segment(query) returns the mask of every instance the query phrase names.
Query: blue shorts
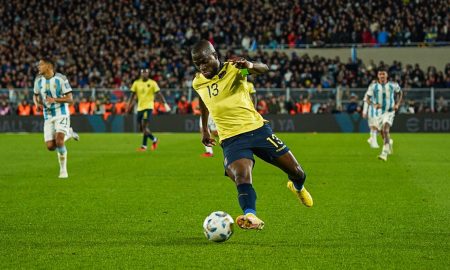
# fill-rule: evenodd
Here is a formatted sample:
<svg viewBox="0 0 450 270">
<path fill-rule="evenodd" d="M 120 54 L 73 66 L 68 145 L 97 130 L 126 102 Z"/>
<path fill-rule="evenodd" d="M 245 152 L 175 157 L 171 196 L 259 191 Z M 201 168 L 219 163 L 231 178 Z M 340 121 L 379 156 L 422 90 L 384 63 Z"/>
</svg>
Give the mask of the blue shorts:
<svg viewBox="0 0 450 270">
<path fill-rule="evenodd" d="M 244 158 L 253 160 L 255 162 L 253 154 L 254 155 L 269 163 L 273 163 L 274 159 L 278 158 L 290 151 L 289 148 L 274 134 L 269 124 L 266 123 L 261 127 L 255 130 L 237 135 L 222 141 L 221 146 L 223 149 L 225 171 L 230 164 L 237 160 Z"/>
<path fill-rule="evenodd" d="M 150 122 L 153 110 L 151 109 L 143 109 L 145 110 L 138 111 L 137 114 L 137 120 L 139 124 L 141 124 L 143 120 Z"/>
</svg>

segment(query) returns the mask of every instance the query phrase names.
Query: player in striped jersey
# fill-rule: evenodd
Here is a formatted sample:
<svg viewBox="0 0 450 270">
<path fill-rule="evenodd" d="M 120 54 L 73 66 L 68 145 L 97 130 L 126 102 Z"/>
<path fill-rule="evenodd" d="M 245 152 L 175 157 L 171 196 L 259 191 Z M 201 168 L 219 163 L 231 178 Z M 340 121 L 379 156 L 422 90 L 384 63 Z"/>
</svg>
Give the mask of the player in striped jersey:
<svg viewBox="0 0 450 270">
<path fill-rule="evenodd" d="M 34 84 L 34 94 L 33 99 L 38 111 L 42 106 L 44 119 L 44 139 L 48 150 L 52 151 L 57 150 L 58 159 L 60 167 L 60 171 L 59 178 L 68 178 L 67 167 L 67 150 L 65 146 L 65 141 L 73 137 L 76 141 L 80 137 L 74 132 L 70 126 L 70 119 L 69 104 L 73 103 L 72 94 L 72 90 L 66 77 L 59 73 L 55 73 L 53 60 L 44 56 L 39 62 L 38 66 L 39 74 L 36 78 Z"/>
<path fill-rule="evenodd" d="M 398 109 L 402 100 L 402 92 L 400 86 L 395 82 L 388 81 L 388 74 L 386 68 L 380 68 L 377 73 L 378 81 L 369 88 L 367 92 L 367 100 L 369 105 L 372 104 L 375 109 L 381 109 L 381 114 L 379 118 L 380 127 L 382 131 L 384 144 L 382 151 L 378 158 L 384 161 L 387 161 L 387 156 L 393 153 L 393 142 L 390 137 L 390 129 L 393 124 L 395 113 Z"/>
<path fill-rule="evenodd" d="M 379 118 L 381 114 L 381 110 L 379 109 L 375 109 L 373 105 L 369 105 L 367 101 L 368 97 L 366 92 L 364 99 L 363 114 L 363 118 L 367 118 L 368 119 L 368 123 L 370 130 L 370 136 L 368 140 L 367 141 L 369 144 L 371 148 L 379 148 L 379 146 L 377 140 L 377 136 L 378 132 L 380 129 Z M 373 87 L 374 83 L 376 83 L 376 81 L 374 81 L 369 87 L 369 88 Z"/>
</svg>

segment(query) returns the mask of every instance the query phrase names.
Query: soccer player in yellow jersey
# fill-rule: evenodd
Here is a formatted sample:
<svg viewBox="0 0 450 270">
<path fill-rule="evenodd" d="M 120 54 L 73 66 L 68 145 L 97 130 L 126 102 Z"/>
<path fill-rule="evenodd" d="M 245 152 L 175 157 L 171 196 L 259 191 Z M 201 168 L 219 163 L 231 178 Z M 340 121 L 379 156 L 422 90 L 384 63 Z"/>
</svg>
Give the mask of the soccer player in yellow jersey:
<svg viewBox="0 0 450 270">
<path fill-rule="evenodd" d="M 138 151 L 147 151 L 147 141 L 149 137 L 152 141 L 152 145 L 151 150 L 155 150 L 157 148 L 158 140 L 151 132 L 149 125 L 154 107 L 154 100 L 156 95 L 166 106 L 166 110 L 169 111 L 170 109 L 156 82 L 156 81 L 149 79 L 149 69 L 142 69 L 140 72 L 141 77 L 133 82 L 131 89 L 132 94 L 128 102 L 127 109 L 130 114 L 134 106 L 134 101 L 137 97 L 138 101 L 137 116 L 137 120 L 143 133 L 143 139 L 142 144 Z"/>
<path fill-rule="evenodd" d="M 252 101 L 256 109 L 257 100 L 256 95 L 256 91 L 252 82 L 247 81 L 249 94 Z M 208 127 L 210 132 L 214 137 L 218 137 L 218 134 L 215 122 L 211 115 L 209 115 L 208 123 Z M 202 154 L 203 157 L 212 157 L 214 156 L 213 152 L 213 148 L 210 146 L 206 146 L 205 144 L 205 153 Z M 199 128 L 200 126 L 200 132 L 202 132 L 202 119 L 200 116 Z"/>
<path fill-rule="evenodd" d="M 194 65 L 199 71 L 193 81 L 193 87 L 200 97 L 200 106 L 202 117 L 202 144 L 209 146 L 215 145 L 208 128 L 207 121 L 209 114 L 214 118 L 220 138 L 220 143 L 224 153 L 224 166 L 226 174 L 235 182 L 238 192 L 238 200 L 244 214 L 237 217 L 236 222 L 242 229 L 254 229 L 261 230 L 264 226 L 264 222 L 256 216 L 256 193 L 252 185 L 252 171 L 255 161 L 253 155 L 257 156 L 265 161 L 278 167 L 288 175 L 288 188 L 295 193 L 302 203 L 310 208 L 314 203 L 311 196 L 304 186 L 306 174 L 289 149 L 272 131 L 266 120 L 256 111 L 248 93 L 248 85 L 246 81 L 246 74 L 261 74 L 268 71 L 267 65 L 260 63 L 253 63 L 241 58 L 222 63 L 218 59 L 217 53 L 210 42 L 203 40 L 195 44 L 192 49 L 191 54 Z"/>
</svg>

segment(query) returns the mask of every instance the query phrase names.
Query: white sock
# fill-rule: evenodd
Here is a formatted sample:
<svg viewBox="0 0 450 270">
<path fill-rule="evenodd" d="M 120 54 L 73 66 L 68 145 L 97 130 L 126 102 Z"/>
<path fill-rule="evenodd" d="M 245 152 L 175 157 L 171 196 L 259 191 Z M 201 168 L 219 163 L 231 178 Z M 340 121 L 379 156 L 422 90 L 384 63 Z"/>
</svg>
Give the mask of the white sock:
<svg viewBox="0 0 450 270">
<path fill-rule="evenodd" d="M 208 153 L 213 154 L 213 150 L 212 147 L 205 146 L 205 150 L 207 154 Z"/>
<path fill-rule="evenodd" d="M 384 144 L 383 148 L 383 152 L 389 152 L 390 147 L 389 144 Z"/>
<path fill-rule="evenodd" d="M 377 130 L 371 130 L 370 136 L 371 134 L 371 140 L 375 142 L 377 141 Z"/>
<path fill-rule="evenodd" d="M 63 154 L 58 153 L 58 159 L 60 167 L 60 170 L 63 171 L 67 171 L 67 152 L 66 152 Z"/>
</svg>

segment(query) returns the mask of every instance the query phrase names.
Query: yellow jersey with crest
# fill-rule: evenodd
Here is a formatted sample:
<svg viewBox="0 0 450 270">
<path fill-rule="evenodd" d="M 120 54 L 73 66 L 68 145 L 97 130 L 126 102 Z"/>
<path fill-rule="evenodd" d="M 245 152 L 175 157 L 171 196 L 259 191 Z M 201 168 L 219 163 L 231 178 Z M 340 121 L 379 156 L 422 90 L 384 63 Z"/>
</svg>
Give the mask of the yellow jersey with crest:
<svg viewBox="0 0 450 270">
<path fill-rule="evenodd" d="M 137 110 L 140 111 L 147 109 L 154 109 L 154 99 L 155 93 L 156 93 L 160 91 L 160 89 L 158 85 L 155 80 L 147 79 L 145 82 L 143 79 L 139 79 L 134 81 L 130 90 L 135 93 L 136 93 L 138 101 L 138 106 Z"/>
<path fill-rule="evenodd" d="M 230 63 L 226 61 L 219 72 L 211 79 L 205 78 L 201 73 L 197 73 L 192 84 L 194 89 L 198 94 L 208 109 L 216 124 L 217 130 L 221 141 L 234 136 L 260 128 L 264 124 L 265 120 L 255 109 L 250 96 L 246 77 L 241 74 L 240 70 Z"/>
</svg>

